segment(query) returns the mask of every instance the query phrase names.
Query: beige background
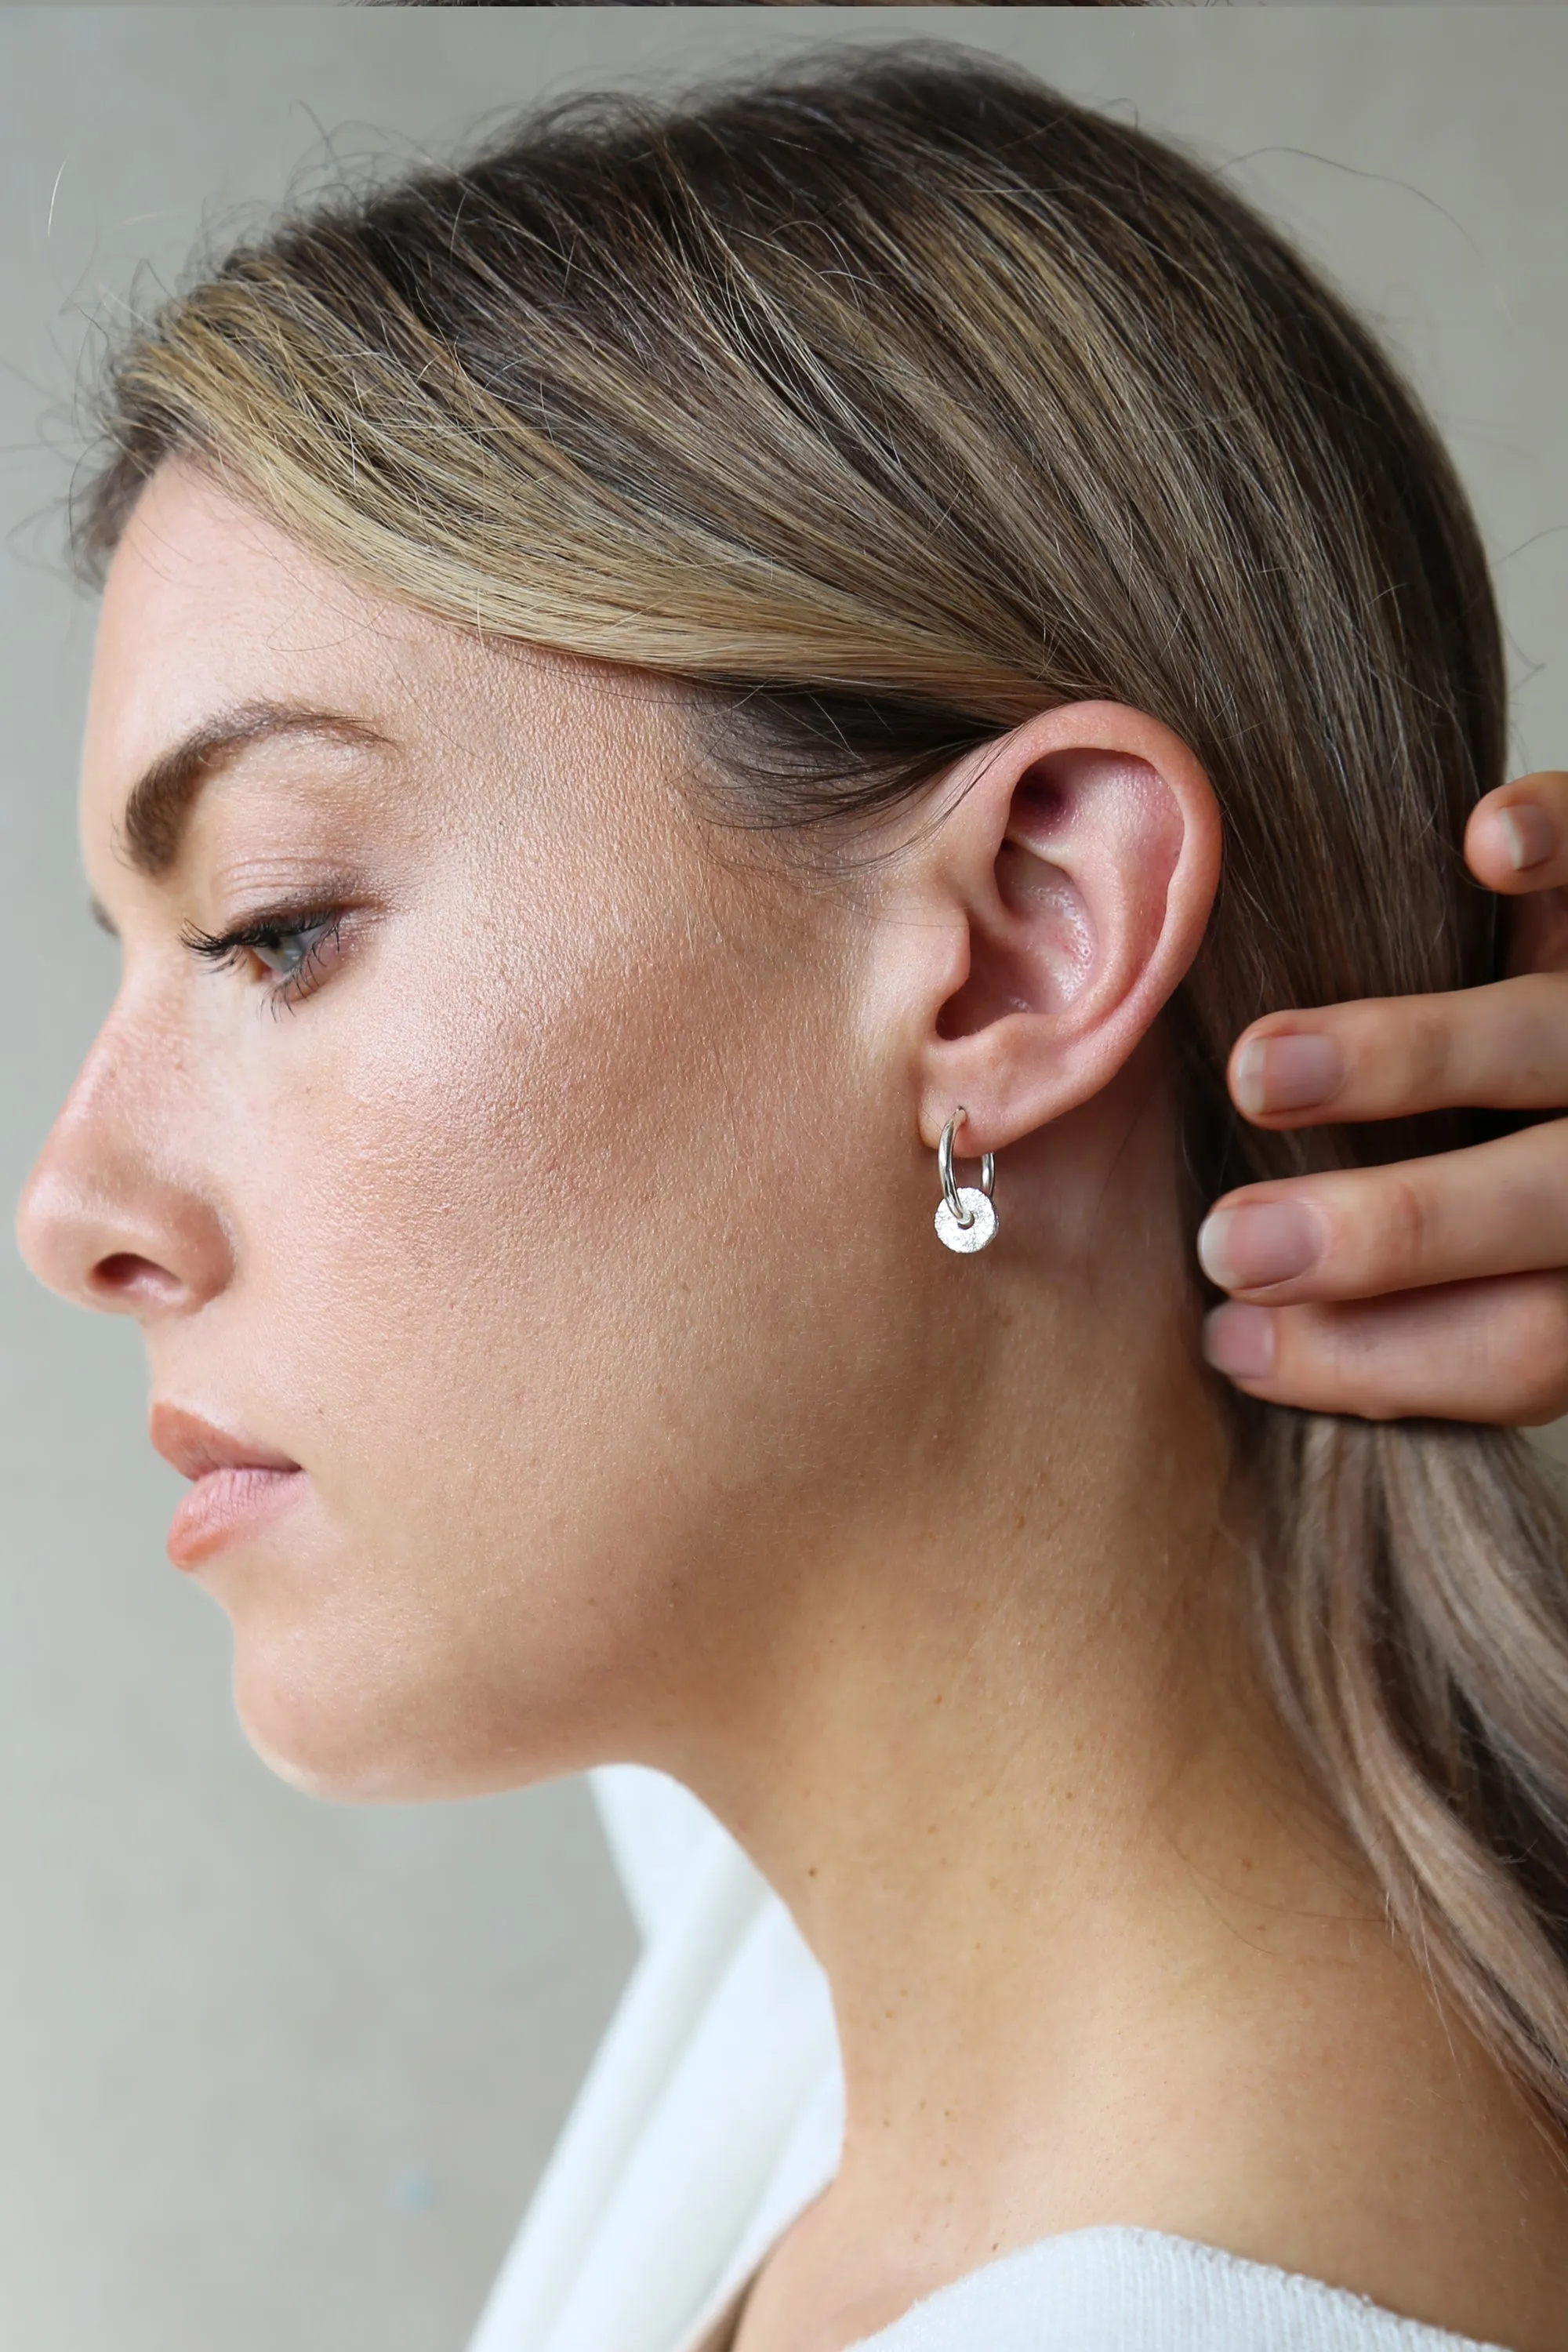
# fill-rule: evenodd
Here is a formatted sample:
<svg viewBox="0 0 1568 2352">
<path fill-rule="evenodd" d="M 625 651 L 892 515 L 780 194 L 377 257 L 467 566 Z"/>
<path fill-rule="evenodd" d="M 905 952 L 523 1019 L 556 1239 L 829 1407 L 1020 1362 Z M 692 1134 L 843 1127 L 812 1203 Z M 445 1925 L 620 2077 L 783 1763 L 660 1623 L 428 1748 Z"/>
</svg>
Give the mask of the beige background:
<svg viewBox="0 0 1568 2352">
<path fill-rule="evenodd" d="M 580 1786 L 452 1809 L 350 1811 L 313 1804 L 272 1781 L 232 1726 L 224 1621 L 161 1557 L 178 1481 L 148 1454 L 135 1332 L 79 1317 L 37 1292 L 10 1252 L 0 1264 L 0 2347 L 49 2352 L 415 2352 L 458 2347 L 630 1958 L 633 1939 Z M 976 14 L 969 12 L 193 11 L 10 8 L 0 15 L 0 1191 L 12 1197 L 112 987 L 112 950 L 86 921 L 72 833 L 72 777 L 92 623 L 59 572 L 57 509 L 69 456 L 63 408 L 96 343 L 90 317 L 148 299 L 192 246 L 321 171 L 325 133 L 340 152 L 440 150 L 480 112 L 584 79 L 657 75 L 714 56 L 941 28 L 1026 58 L 1069 89 L 1193 142 L 1287 223 L 1375 315 L 1426 390 L 1473 487 L 1499 565 L 1512 632 L 1520 761 L 1568 760 L 1568 336 L 1561 231 L 1568 212 L 1568 19 L 1543 9 Z"/>
</svg>

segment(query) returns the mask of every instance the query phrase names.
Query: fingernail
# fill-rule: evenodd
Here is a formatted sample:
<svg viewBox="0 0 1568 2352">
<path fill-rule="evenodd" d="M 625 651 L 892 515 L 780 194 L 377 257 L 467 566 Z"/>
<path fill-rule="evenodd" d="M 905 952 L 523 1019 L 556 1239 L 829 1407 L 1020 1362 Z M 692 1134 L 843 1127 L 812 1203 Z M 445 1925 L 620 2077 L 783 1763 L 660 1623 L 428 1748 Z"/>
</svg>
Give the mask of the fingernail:
<svg viewBox="0 0 1568 2352">
<path fill-rule="evenodd" d="M 1205 1219 L 1197 1235 L 1197 1255 L 1205 1273 L 1217 1286 L 1229 1290 L 1257 1287 L 1290 1279 L 1309 1270 L 1321 1254 L 1323 1237 L 1317 1217 L 1297 1202 L 1273 1202 L 1217 1210 Z"/>
<path fill-rule="evenodd" d="M 1516 871 L 1524 871 L 1549 860 L 1558 849 L 1558 830 L 1547 812 L 1537 804 L 1515 803 L 1497 813 L 1507 844 L 1510 862 Z"/>
<path fill-rule="evenodd" d="M 1238 1107 L 1249 1115 L 1307 1108 L 1329 1100 L 1345 1080 L 1344 1055 L 1335 1040 L 1322 1034 L 1292 1034 L 1250 1040 L 1237 1057 L 1232 1090 Z"/>
<path fill-rule="evenodd" d="M 1214 1310 L 1204 1321 L 1203 1349 L 1207 1362 L 1230 1378 L 1266 1379 L 1273 1372 L 1275 1358 L 1274 1318 L 1269 1309 L 1250 1305 L 1228 1303 Z"/>
</svg>

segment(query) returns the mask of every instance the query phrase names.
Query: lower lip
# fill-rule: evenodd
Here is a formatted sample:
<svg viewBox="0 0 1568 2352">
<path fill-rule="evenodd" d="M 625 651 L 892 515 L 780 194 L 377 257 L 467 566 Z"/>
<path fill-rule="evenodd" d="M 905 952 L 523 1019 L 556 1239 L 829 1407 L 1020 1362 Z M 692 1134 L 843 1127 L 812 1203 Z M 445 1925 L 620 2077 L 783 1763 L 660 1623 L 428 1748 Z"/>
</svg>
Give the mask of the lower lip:
<svg viewBox="0 0 1568 2352">
<path fill-rule="evenodd" d="M 251 1466 L 221 1469 L 206 1474 L 195 1483 L 174 1515 L 166 1544 L 167 1556 L 176 1567 L 188 1570 L 199 1567 L 237 1537 L 250 1534 L 279 1515 L 302 1491 L 306 1474 L 300 1470 L 281 1471 Z"/>
</svg>

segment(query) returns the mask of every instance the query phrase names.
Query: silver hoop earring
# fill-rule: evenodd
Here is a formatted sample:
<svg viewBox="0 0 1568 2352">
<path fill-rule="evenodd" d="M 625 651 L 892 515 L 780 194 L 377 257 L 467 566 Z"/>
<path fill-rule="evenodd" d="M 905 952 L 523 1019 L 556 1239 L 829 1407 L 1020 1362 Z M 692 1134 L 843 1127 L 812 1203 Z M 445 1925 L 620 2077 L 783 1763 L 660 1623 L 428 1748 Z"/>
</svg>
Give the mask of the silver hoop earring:
<svg viewBox="0 0 1568 2352">
<path fill-rule="evenodd" d="M 955 1186 L 952 1172 L 952 1148 L 954 1132 L 967 1114 L 960 1105 L 946 1122 L 938 1147 L 938 1163 L 944 1197 L 935 1212 L 935 1231 L 946 1248 L 964 1255 L 984 1249 L 995 1235 L 999 1223 L 993 1201 L 995 1160 L 990 1151 L 982 1156 L 981 1189 Z"/>
</svg>

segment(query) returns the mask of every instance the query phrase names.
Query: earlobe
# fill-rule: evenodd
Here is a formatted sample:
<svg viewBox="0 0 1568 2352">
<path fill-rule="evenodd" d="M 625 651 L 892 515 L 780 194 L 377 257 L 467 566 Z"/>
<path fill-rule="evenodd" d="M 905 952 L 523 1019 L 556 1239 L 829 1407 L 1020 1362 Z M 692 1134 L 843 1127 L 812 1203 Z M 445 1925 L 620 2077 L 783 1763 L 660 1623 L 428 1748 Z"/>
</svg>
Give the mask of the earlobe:
<svg viewBox="0 0 1568 2352">
<path fill-rule="evenodd" d="M 1128 1058 L 1190 966 L 1204 935 L 1219 875 L 1220 827 L 1216 803 L 1200 763 L 1178 737 L 1145 714 L 1105 703 L 1071 705 L 1039 716 L 978 755 L 935 839 L 929 884 L 945 898 L 945 917 L 963 924 L 954 960 L 931 972 L 937 992 L 922 1048 L 921 1137 L 932 1148 L 954 1101 L 966 1103 L 971 1149 L 998 1150 L 1100 1092 Z"/>
</svg>

